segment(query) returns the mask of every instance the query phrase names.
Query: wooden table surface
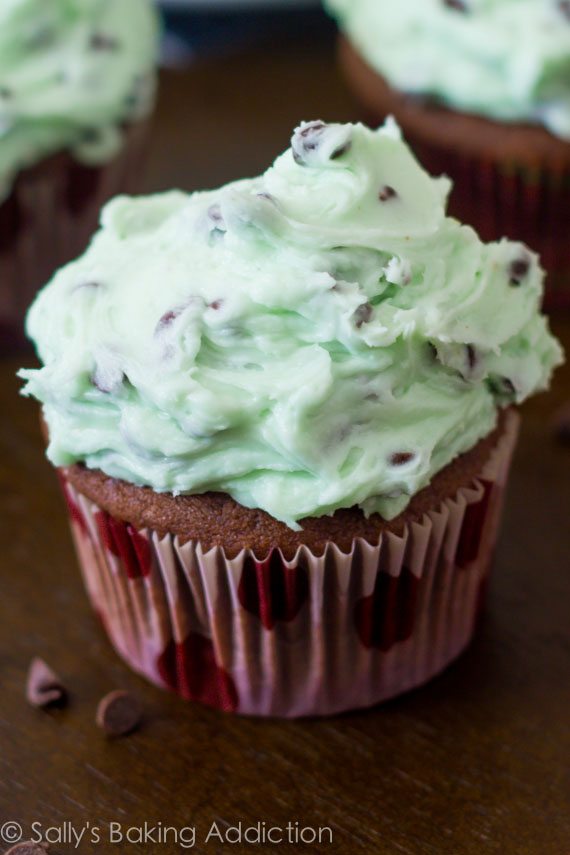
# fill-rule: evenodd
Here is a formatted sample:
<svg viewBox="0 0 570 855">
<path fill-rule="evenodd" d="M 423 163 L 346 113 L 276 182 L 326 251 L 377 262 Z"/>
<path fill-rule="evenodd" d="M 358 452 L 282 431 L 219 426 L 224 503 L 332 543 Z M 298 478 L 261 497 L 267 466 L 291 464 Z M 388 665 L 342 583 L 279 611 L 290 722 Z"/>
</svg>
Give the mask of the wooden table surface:
<svg viewBox="0 0 570 855">
<path fill-rule="evenodd" d="M 556 446 L 547 423 L 554 409 L 570 392 L 570 370 L 559 371 L 553 390 L 527 405 L 486 617 L 475 642 L 461 660 L 430 685 L 382 707 L 332 719 L 284 723 L 228 717 L 158 691 L 128 671 L 115 656 L 89 608 L 82 589 L 56 479 L 43 457 L 35 405 L 18 397 L 17 359 L 0 361 L 0 823 L 19 822 L 30 837 L 32 821 L 66 834 L 64 825 L 100 827 L 103 839 L 110 821 L 138 830 L 145 822 L 197 829 L 193 852 L 317 852 L 452 855 L 570 855 L 570 449 Z M 332 46 L 284 44 L 165 75 L 147 182 L 150 190 L 177 184 L 192 189 L 259 172 L 286 146 L 291 129 L 301 119 L 354 119 L 355 112 L 336 73 Z M 238 822 L 332 828 L 334 842 L 315 845 L 260 846 L 204 842 L 213 820 L 223 828 Z M 130 738 L 110 743 L 94 725 L 94 709 L 103 693 L 122 686 L 134 690 L 145 705 L 145 726 Z M 26 706 L 23 688 L 27 666 L 32 656 L 41 655 L 59 671 L 71 689 L 69 708 L 45 713 Z M 70 842 L 52 847 L 54 852 L 174 853 L 186 850 L 171 843 L 93 844 L 86 836 L 77 848 Z M 557 319 L 555 329 L 570 349 L 570 319 Z"/>
</svg>

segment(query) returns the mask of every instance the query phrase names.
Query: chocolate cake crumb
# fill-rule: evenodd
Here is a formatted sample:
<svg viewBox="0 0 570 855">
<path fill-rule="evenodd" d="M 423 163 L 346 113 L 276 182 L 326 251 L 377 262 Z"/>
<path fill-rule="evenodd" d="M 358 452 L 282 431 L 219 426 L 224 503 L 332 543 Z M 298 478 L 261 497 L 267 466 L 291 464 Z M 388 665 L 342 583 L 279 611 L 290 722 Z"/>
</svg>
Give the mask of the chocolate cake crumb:
<svg viewBox="0 0 570 855">
<path fill-rule="evenodd" d="M 96 723 L 109 737 L 118 737 L 126 735 L 134 731 L 140 724 L 142 717 L 141 707 L 137 699 L 126 690 L 116 690 L 103 697 L 99 703 L 96 715 Z"/>
<path fill-rule="evenodd" d="M 32 660 L 28 672 L 26 687 L 26 696 L 29 703 L 36 708 L 44 708 L 55 705 L 63 705 L 67 699 L 67 692 L 60 679 L 42 658 L 37 657 Z"/>
</svg>

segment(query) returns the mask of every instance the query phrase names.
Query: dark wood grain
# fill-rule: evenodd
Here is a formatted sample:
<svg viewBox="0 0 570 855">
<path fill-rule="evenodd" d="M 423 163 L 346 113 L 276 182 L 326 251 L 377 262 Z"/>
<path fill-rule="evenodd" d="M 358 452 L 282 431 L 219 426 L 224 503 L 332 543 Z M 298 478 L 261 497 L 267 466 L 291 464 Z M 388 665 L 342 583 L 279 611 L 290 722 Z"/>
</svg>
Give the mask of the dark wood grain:
<svg viewBox="0 0 570 855">
<path fill-rule="evenodd" d="M 570 450 L 556 447 L 549 430 L 548 417 L 570 392 L 570 369 L 559 371 L 553 391 L 527 405 L 487 613 L 476 641 L 457 664 L 427 687 L 377 709 L 332 719 L 284 723 L 227 717 L 157 691 L 129 672 L 113 653 L 88 606 L 81 583 L 54 474 L 44 459 L 35 405 L 18 397 L 15 359 L 0 363 L 0 824 L 12 818 L 29 830 L 31 822 L 100 826 L 113 821 L 132 827 L 159 821 L 176 827 L 197 825 L 196 852 L 362 852 L 413 855 L 568 855 L 570 851 Z M 149 189 L 175 185 L 200 188 L 260 170 L 286 145 L 291 128 L 299 119 L 354 117 L 354 111 L 338 79 L 331 50 L 311 46 L 292 52 L 283 47 L 165 75 L 147 183 Z M 331 826 L 333 845 L 274 847 L 204 844 L 211 821 Z M 99 697 L 116 688 L 132 689 L 144 703 L 145 721 L 139 733 L 110 743 L 93 723 Z M 27 707 L 24 692 L 27 663 L 38 653 L 56 669 L 71 691 L 69 708 L 45 712 Z M 84 842 L 75 851 L 72 845 L 53 846 L 53 852 L 175 853 L 184 850 L 173 845 L 94 846 Z M 555 329 L 570 348 L 570 319 L 556 322 Z"/>
</svg>

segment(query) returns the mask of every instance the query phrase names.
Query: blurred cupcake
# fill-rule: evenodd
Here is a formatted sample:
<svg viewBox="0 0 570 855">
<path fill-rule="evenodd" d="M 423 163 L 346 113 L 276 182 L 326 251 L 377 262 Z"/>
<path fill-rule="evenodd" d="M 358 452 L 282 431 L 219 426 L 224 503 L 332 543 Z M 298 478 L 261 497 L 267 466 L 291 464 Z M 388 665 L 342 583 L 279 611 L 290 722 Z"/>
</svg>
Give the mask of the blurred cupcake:
<svg viewBox="0 0 570 855">
<path fill-rule="evenodd" d="M 570 4 L 557 0 L 430 0 L 324 0 L 344 33 L 340 53 L 347 78 L 371 122 L 379 122 L 387 115 L 395 115 L 423 164 L 433 172 L 450 174 L 456 185 L 450 200 L 451 213 L 472 224 L 487 241 L 507 235 L 531 244 L 539 253 L 548 272 L 547 299 L 549 306 L 570 306 L 570 244 L 566 217 L 570 202 Z"/>
<path fill-rule="evenodd" d="M 460 653 L 471 638 L 489 569 L 518 419 L 513 407 L 546 385 L 562 354 L 539 311 L 543 276 L 536 257 L 519 243 L 482 244 L 474 231 L 445 216 L 448 179 L 431 179 L 419 166 L 392 123 L 375 132 L 361 126 L 312 122 L 297 128 L 289 150 L 261 177 L 199 194 L 173 192 L 143 199 L 119 198 L 105 208 L 101 229 L 85 255 L 59 272 L 34 303 L 27 324 L 44 367 L 23 372 L 27 393 L 41 401 L 49 435 L 48 456 L 61 474 L 87 590 L 117 650 L 138 672 L 188 698 L 242 713 L 285 716 L 327 714 L 372 704 L 427 681 Z"/>
<path fill-rule="evenodd" d="M 12 0 L 0 4 L 0 351 L 23 339 L 22 320 L 35 292 L 60 265 L 81 253 L 96 226 L 101 205 L 119 191 L 135 189 L 145 128 L 154 102 L 158 40 L 158 23 L 152 0 Z"/>
</svg>

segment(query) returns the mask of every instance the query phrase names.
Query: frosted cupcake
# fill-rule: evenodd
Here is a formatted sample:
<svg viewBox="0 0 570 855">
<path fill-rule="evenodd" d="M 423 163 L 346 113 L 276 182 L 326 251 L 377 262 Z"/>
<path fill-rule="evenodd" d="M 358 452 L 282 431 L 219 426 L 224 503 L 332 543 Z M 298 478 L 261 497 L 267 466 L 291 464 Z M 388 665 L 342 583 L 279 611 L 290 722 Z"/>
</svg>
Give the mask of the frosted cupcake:
<svg viewBox="0 0 570 855">
<path fill-rule="evenodd" d="M 23 315 L 35 292 L 61 264 L 79 255 L 96 226 L 101 205 L 118 192 L 134 189 L 138 175 L 143 134 L 154 100 L 159 26 L 151 0 L 11 0 L 0 4 L 0 352 L 20 338 Z"/>
<path fill-rule="evenodd" d="M 496 239 L 508 234 L 537 248 L 549 273 L 547 292 L 548 305 L 570 305 L 570 244 L 567 227 L 567 211 L 570 204 L 570 5 L 559 0 L 404 0 L 395 4 L 389 0 L 325 0 L 344 34 L 340 53 L 348 80 L 370 120 L 379 121 L 394 113 L 421 160 L 431 171 L 449 173 L 456 183 L 451 199 L 451 212 L 475 226 L 485 239 Z"/>
<path fill-rule="evenodd" d="M 474 231 L 445 216 L 449 181 L 427 176 L 391 124 L 375 133 L 361 125 L 328 125 L 314 121 L 297 128 L 290 147 L 263 176 L 204 193 L 173 192 L 142 199 L 117 198 L 104 209 L 101 229 L 83 257 L 60 271 L 36 299 L 27 323 L 44 367 L 23 372 L 27 393 L 41 401 L 49 435 L 48 457 L 59 470 L 69 506 L 74 536 L 89 595 L 117 650 L 140 674 L 189 698 L 241 713 L 286 716 L 324 714 L 370 705 L 425 682 L 461 653 L 471 638 L 488 573 L 517 426 L 516 405 L 546 386 L 562 354 L 539 311 L 543 277 L 536 256 L 519 243 L 483 244 Z"/>
</svg>

